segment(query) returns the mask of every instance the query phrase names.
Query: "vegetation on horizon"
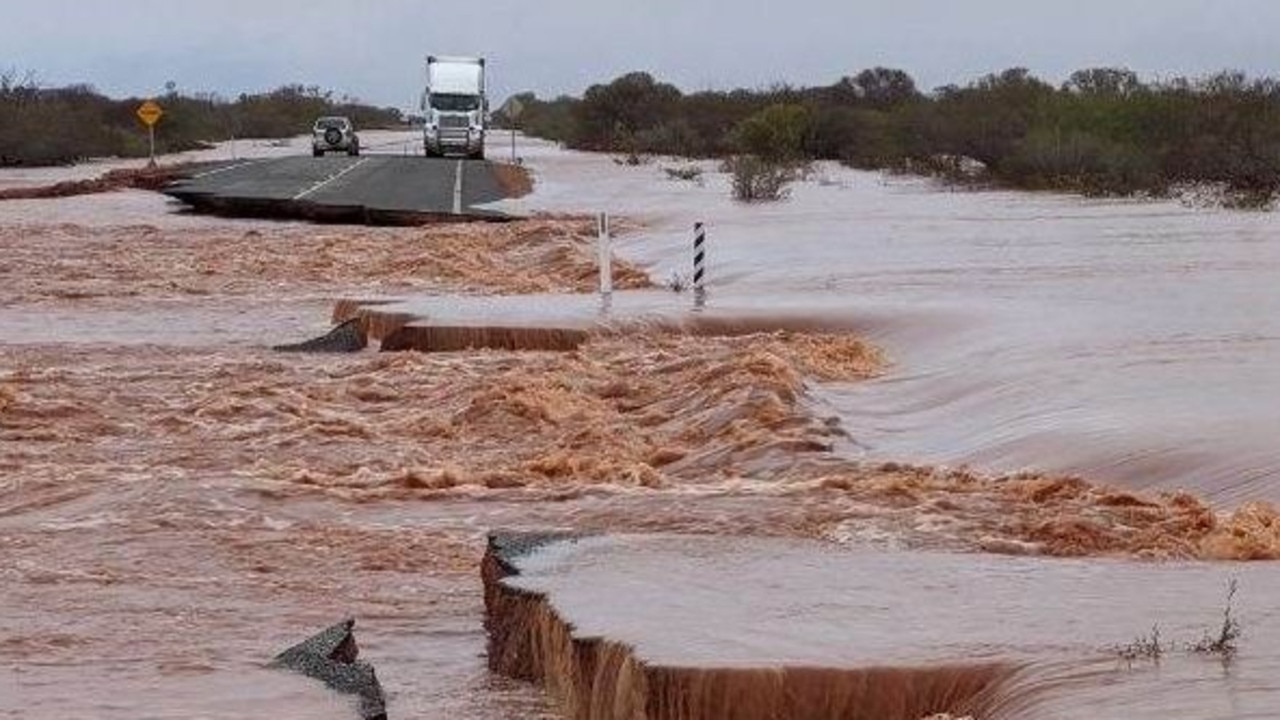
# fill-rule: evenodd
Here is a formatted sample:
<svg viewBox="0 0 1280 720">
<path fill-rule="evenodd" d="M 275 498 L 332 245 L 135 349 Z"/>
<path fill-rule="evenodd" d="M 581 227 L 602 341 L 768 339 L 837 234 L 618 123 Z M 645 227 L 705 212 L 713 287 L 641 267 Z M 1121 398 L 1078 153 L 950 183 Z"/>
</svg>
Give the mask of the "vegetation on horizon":
<svg viewBox="0 0 1280 720">
<path fill-rule="evenodd" d="M 142 98 L 109 99 L 87 84 L 55 88 L 42 87 L 31 75 L 21 79 L 15 72 L 0 73 L 0 167 L 68 164 L 94 157 L 144 157 L 149 153 L 147 133 L 134 114 Z M 323 115 L 348 115 L 360 127 L 395 126 L 402 121 L 398 109 L 367 106 L 350 97 L 338 97 L 319 88 L 291 84 L 262 94 L 243 94 L 232 101 L 209 93 L 181 94 L 171 82 L 165 94 L 156 98 L 166 112 L 157 131 L 157 151 L 166 153 L 197 149 L 210 143 L 237 138 L 285 138 L 307 133 L 316 118 Z"/>
<path fill-rule="evenodd" d="M 1058 87 L 1017 68 L 985 76 L 965 86 L 949 85 L 924 94 L 905 71 L 875 67 L 824 87 L 685 93 L 644 73 L 632 73 L 588 89 L 583 96 L 541 100 L 529 92 L 518 96 L 523 112 L 514 124 L 528 133 L 586 150 L 699 157 L 750 155 L 781 164 L 813 160 L 836 160 L 861 169 L 906 171 L 1021 188 L 1063 190 L 1095 195 L 1164 195 L 1181 185 L 1210 184 L 1224 189 L 1229 204 L 1267 207 L 1280 191 L 1280 81 L 1228 71 L 1200 79 L 1177 78 L 1148 84 L 1126 68 L 1098 68 L 1079 71 Z"/>
</svg>

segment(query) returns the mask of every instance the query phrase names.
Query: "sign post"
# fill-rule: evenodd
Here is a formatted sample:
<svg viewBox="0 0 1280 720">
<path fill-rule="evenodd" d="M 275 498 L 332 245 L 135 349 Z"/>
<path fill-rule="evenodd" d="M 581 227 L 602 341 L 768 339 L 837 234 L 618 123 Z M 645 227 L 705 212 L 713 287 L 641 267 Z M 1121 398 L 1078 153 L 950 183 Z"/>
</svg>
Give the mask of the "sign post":
<svg viewBox="0 0 1280 720">
<path fill-rule="evenodd" d="M 137 117 L 148 127 L 150 147 L 150 156 L 149 167 L 156 167 L 156 162 L 155 127 L 164 114 L 163 110 L 157 103 L 152 100 L 147 100 L 136 111 Z"/>
<path fill-rule="evenodd" d="M 511 152 L 511 160 L 513 164 L 518 164 L 517 145 L 517 128 L 520 116 L 524 113 L 524 103 L 517 98 L 513 97 L 506 102 L 500 110 L 505 116 L 510 126 Z"/>
</svg>

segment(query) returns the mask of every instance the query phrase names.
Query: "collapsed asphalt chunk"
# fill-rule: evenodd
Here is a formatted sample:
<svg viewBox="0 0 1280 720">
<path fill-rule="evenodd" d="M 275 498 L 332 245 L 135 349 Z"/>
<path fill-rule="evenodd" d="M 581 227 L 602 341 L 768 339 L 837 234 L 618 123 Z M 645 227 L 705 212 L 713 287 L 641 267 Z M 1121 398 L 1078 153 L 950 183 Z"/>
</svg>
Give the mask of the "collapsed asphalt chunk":
<svg viewBox="0 0 1280 720">
<path fill-rule="evenodd" d="M 343 694 L 355 696 L 359 699 L 359 709 L 361 720 L 387 720 L 385 695 L 372 666 L 358 660 L 359 651 L 354 634 L 355 619 L 347 619 L 282 652 L 271 662 L 270 667 L 294 672 L 325 683 L 330 689 Z"/>
<path fill-rule="evenodd" d="M 488 553 L 499 565 L 505 574 L 518 575 L 519 571 L 514 562 L 518 558 L 532 553 L 544 547 L 562 542 L 582 539 L 582 535 L 577 533 L 549 531 L 535 532 L 504 531 L 500 532 L 491 532 L 488 537 Z"/>
<path fill-rule="evenodd" d="M 280 352 L 309 353 L 355 353 L 364 350 L 368 345 L 368 338 L 358 318 L 344 322 L 322 337 L 295 344 L 273 346 L 273 350 Z"/>
</svg>

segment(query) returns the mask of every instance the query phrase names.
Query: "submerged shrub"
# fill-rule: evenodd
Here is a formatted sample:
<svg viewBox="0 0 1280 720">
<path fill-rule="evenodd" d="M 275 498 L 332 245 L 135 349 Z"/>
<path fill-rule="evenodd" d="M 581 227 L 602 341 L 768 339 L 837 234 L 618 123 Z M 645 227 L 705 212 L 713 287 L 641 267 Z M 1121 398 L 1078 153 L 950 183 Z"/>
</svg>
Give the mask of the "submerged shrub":
<svg viewBox="0 0 1280 720">
<path fill-rule="evenodd" d="M 695 164 L 681 166 L 663 168 L 669 180 L 692 182 L 700 183 L 703 176 L 703 169 L 699 166 Z"/>
<path fill-rule="evenodd" d="M 1239 589 L 1238 581 L 1232 578 L 1228 583 L 1226 600 L 1222 616 L 1222 624 L 1216 633 L 1206 632 L 1202 640 L 1191 648 L 1194 653 L 1217 656 L 1225 662 L 1229 662 L 1238 653 L 1238 642 L 1242 634 L 1242 627 L 1234 614 L 1234 601 Z"/>
<path fill-rule="evenodd" d="M 733 198 L 741 202 L 771 202 L 783 200 L 790 196 L 790 184 L 799 178 L 802 169 L 791 163 L 765 159 L 753 155 L 735 156 L 725 162 L 725 169 L 732 176 L 732 190 Z"/>
<path fill-rule="evenodd" d="M 1158 663 L 1164 654 L 1165 648 L 1162 642 L 1160 630 L 1158 625 L 1153 625 L 1150 635 L 1141 635 L 1128 645 L 1118 647 L 1115 650 L 1119 658 L 1131 663 L 1140 660 L 1147 660 Z"/>
</svg>

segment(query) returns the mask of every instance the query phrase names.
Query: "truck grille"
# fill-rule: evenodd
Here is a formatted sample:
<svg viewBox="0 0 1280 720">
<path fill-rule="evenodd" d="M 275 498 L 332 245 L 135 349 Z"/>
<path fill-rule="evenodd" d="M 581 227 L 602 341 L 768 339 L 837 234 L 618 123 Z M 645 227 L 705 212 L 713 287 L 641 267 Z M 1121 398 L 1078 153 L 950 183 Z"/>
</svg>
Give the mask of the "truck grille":
<svg viewBox="0 0 1280 720">
<path fill-rule="evenodd" d="M 464 115 L 442 115 L 440 118 L 440 128 L 468 128 L 470 125 L 470 120 L 468 116 Z"/>
<path fill-rule="evenodd" d="M 442 130 L 439 135 L 440 144 L 450 147 L 465 147 L 468 143 L 469 135 L 466 130 L 454 129 Z"/>
</svg>

